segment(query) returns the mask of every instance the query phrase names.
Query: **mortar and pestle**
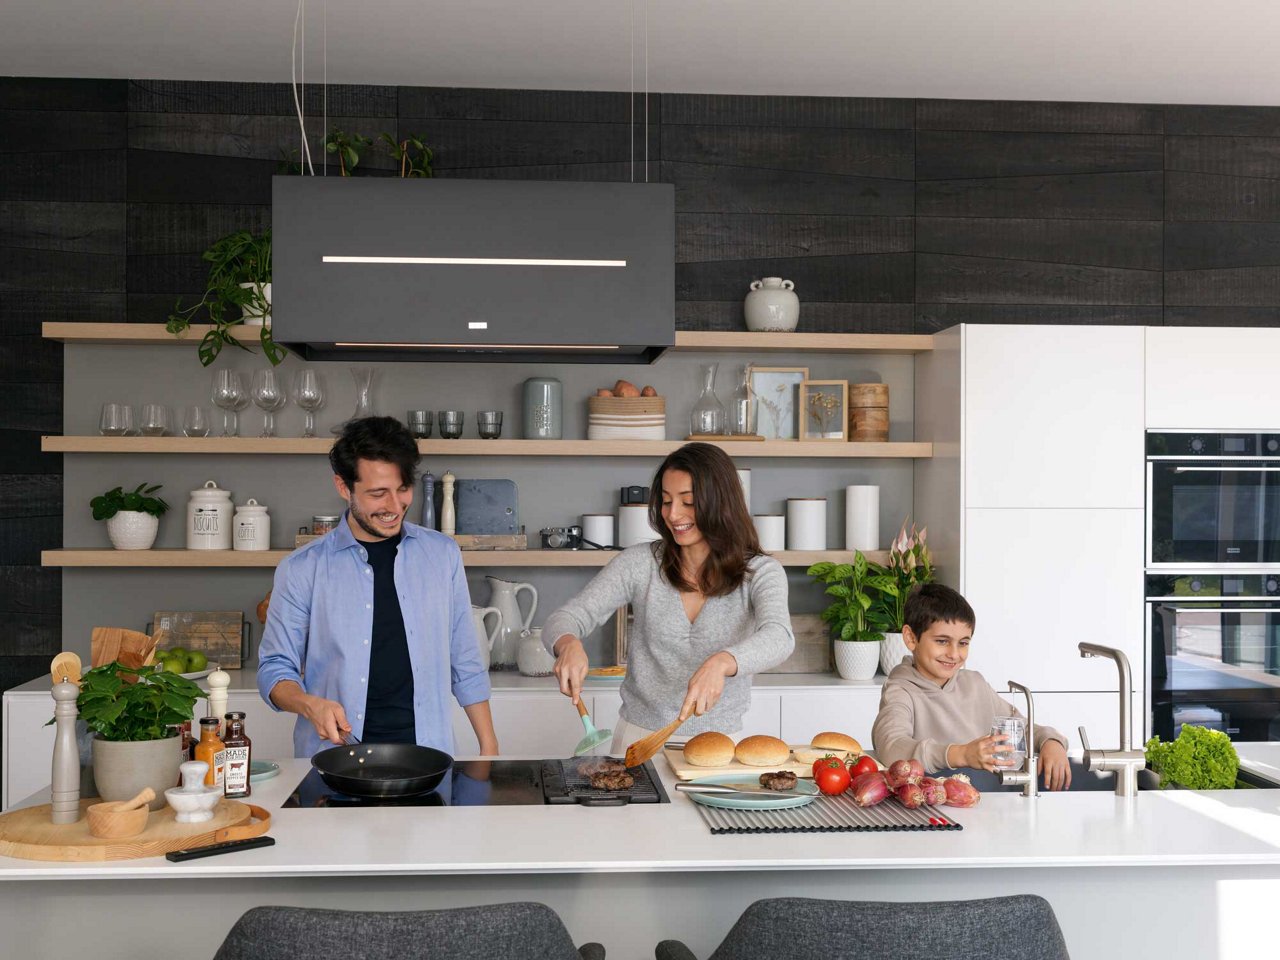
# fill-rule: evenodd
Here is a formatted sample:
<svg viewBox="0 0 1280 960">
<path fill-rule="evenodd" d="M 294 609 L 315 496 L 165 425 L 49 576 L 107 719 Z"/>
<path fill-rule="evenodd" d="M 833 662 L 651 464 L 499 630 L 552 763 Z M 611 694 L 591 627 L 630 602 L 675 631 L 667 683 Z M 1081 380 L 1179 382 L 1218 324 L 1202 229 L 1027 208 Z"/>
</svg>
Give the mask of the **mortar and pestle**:
<svg viewBox="0 0 1280 960">
<path fill-rule="evenodd" d="M 165 790 L 166 801 L 175 812 L 175 820 L 180 823 L 198 823 L 213 819 L 215 809 L 223 796 L 223 785 L 205 786 L 204 780 L 209 771 L 209 764 L 204 761 L 186 761 L 179 766 L 183 785 Z"/>
<path fill-rule="evenodd" d="M 86 813 L 89 830 L 93 836 L 103 839 L 126 839 L 138 835 L 145 829 L 149 812 L 148 804 L 155 799 L 154 789 L 147 787 L 130 800 L 106 802 L 91 805 L 87 808 Z"/>
</svg>

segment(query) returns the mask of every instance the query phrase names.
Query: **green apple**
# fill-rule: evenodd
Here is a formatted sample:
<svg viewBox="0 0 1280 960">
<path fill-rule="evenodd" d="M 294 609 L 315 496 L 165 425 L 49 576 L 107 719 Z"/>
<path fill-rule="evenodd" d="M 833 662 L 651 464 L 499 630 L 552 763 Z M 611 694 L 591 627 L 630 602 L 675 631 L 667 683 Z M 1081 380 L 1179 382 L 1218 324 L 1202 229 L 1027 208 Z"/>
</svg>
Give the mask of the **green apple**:
<svg viewBox="0 0 1280 960">
<path fill-rule="evenodd" d="M 208 660 L 207 655 L 203 652 L 198 650 L 192 650 L 187 653 L 186 658 L 187 672 L 195 672 L 202 671 L 207 668 Z"/>
<path fill-rule="evenodd" d="M 187 672 L 185 659 L 181 657 L 166 656 L 160 663 L 164 671 L 179 674 Z"/>
</svg>

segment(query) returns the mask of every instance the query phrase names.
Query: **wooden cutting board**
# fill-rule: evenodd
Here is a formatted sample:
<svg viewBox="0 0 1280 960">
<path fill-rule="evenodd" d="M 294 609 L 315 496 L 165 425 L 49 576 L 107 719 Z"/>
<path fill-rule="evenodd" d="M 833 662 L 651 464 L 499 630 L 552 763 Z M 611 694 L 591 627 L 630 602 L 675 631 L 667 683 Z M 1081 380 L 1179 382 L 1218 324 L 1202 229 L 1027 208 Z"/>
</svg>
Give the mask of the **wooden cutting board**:
<svg viewBox="0 0 1280 960">
<path fill-rule="evenodd" d="M 727 765 L 711 767 L 691 765 L 685 760 L 682 749 L 667 747 L 663 752 L 668 764 L 679 779 L 686 780 L 709 776 L 726 775 L 740 775 L 756 777 L 765 772 L 781 770 L 794 772 L 800 777 L 812 778 L 812 763 L 802 763 L 796 760 L 793 752 L 788 762 L 774 766 L 762 767 L 749 765 L 734 761 Z"/>
<path fill-rule="evenodd" d="M 83 811 L 100 799 L 81 800 L 82 819 L 73 824 L 54 824 L 50 822 L 50 804 L 25 808 L 0 815 L 0 855 L 31 860 L 93 862 L 160 856 L 171 851 L 260 835 L 270 827 L 270 814 L 263 809 L 234 800 L 223 799 L 215 810 L 213 820 L 193 824 L 177 823 L 173 809 L 166 807 L 149 815 L 146 828 L 137 836 L 123 840 L 100 839 L 91 834 Z"/>
</svg>

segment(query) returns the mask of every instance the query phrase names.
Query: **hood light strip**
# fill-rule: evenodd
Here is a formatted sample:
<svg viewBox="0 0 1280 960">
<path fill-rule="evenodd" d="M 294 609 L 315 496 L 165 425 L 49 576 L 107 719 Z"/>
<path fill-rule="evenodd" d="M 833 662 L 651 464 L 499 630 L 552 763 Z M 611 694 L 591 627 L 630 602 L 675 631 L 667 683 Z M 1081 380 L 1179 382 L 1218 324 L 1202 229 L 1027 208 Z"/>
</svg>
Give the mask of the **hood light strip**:
<svg viewBox="0 0 1280 960">
<path fill-rule="evenodd" d="M 622 349 L 617 345 L 518 344 L 460 343 L 386 343 L 364 342 L 337 342 L 332 345 L 336 347 L 367 348 L 467 349 L 485 351 L 499 349 L 526 350 L 584 350 L 597 351 Z"/>
<path fill-rule="evenodd" d="M 380 256 L 327 256 L 322 256 L 322 262 L 328 263 L 401 264 L 538 266 L 613 267 L 627 267 L 627 260 L 540 259 L 536 258 L 482 258 L 460 257 L 402 257 Z"/>
</svg>

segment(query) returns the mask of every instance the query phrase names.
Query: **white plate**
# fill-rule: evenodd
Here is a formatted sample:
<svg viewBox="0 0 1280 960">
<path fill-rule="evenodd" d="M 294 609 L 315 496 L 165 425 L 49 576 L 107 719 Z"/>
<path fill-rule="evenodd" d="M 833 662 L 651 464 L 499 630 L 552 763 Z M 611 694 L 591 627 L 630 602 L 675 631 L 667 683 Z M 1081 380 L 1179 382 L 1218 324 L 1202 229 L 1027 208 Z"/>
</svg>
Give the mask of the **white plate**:
<svg viewBox="0 0 1280 960">
<path fill-rule="evenodd" d="M 686 795 L 694 802 L 714 807 L 743 810 L 762 809 L 784 809 L 806 805 L 818 797 L 819 791 L 813 780 L 800 779 L 791 791 L 778 791 L 776 796 L 760 795 L 734 795 L 691 793 Z M 738 774 L 702 777 L 690 781 L 696 783 L 739 785 L 760 788 L 758 776 L 754 777 Z"/>
<path fill-rule="evenodd" d="M 178 674 L 187 680 L 195 680 L 204 678 L 208 676 L 214 671 L 220 669 L 220 665 L 216 662 L 209 662 L 204 670 Z"/>
</svg>

